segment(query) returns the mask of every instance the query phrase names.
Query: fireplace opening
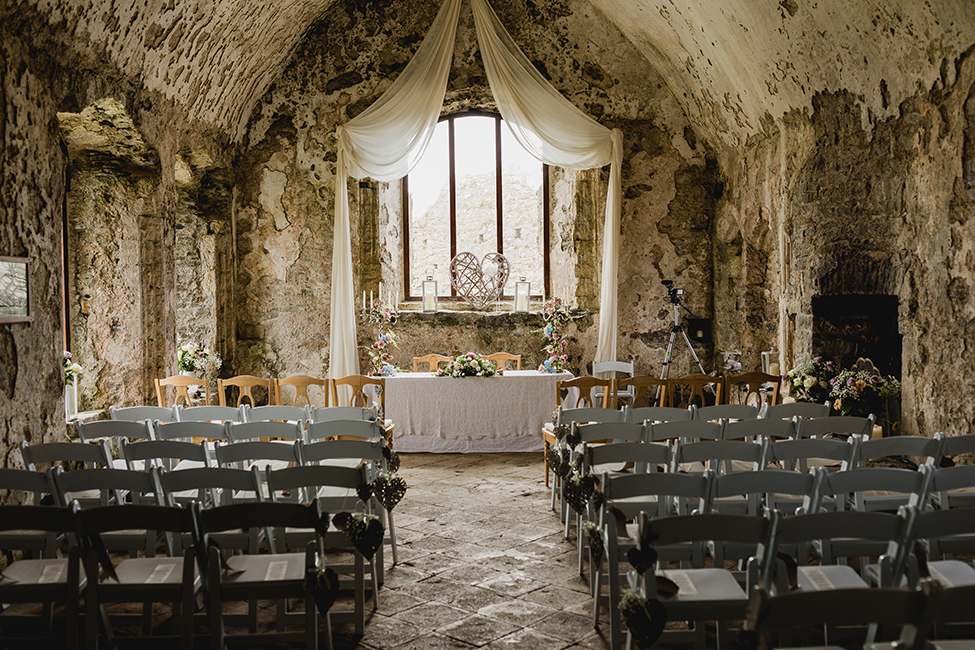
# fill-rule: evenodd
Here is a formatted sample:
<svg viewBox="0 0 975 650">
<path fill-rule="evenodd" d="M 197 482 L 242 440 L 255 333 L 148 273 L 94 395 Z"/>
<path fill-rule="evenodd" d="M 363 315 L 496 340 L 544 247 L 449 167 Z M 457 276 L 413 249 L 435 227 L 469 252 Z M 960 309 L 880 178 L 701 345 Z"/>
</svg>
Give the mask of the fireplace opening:
<svg viewBox="0 0 975 650">
<path fill-rule="evenodd" d="M 847 368 L 855 364 L 859 357 L 870 359 L 882 374 L 901 378 L 902 337 L 898 331 L 898 300 L 896 296 L 884 295 L 858 295 L 831 295 L 814 297 L 812 303 L 813 319 L 812 348 L 815 354 L 834 361 L 839 367 Z"/>
</svg>

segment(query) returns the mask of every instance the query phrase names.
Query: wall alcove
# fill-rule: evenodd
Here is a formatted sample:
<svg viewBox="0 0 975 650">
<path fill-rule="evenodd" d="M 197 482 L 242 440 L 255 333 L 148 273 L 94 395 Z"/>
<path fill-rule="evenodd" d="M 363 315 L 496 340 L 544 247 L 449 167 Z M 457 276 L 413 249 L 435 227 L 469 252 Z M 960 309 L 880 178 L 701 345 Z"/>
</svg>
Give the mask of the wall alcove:
<svg viewBox="0 0 975 650">
<path fill-rule="evenodd" d="M 902 338 L 898 328 L 898 297 L 889 295 L 839 294 L 814 297 L 812 303 L 813 320 L 812 337 L 812 348 L 826 359 L 831 359 L 841 367 L 850 367 L 861 357 L 870 359 L 882 374 L 901 378 Z"/>
</svg>

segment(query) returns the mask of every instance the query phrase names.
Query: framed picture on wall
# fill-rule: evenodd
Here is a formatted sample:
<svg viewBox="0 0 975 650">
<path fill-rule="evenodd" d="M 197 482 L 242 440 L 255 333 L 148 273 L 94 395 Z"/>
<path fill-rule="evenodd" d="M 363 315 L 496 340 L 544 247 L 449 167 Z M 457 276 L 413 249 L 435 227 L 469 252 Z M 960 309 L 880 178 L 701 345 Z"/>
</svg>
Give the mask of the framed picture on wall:
<svg viewBox="0 0 975 650">
<path fill-rule="evenodd" d="M 30 299 L 28 265 L 28 258 L 0 256 L 0 323 L 29 322 L 33 320 L 30 310 Z"/>
</svg>

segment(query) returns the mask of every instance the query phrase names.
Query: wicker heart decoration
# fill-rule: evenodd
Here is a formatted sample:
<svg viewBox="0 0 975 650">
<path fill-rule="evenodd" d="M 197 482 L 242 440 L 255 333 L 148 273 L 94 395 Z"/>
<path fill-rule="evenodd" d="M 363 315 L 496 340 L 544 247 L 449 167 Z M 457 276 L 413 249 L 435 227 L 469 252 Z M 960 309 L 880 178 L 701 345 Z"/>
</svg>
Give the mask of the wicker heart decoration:
<svg viewBox="0 0 975 650">
<path fill-rule="evenodd" d="M 489 253 L 479 262 L 476 256 L 469 252 L 461 252 L 450 261 L 450 281 L 455 290 L 476 309 L 482 309 L 487 305 L 496 300 L 503 290 L 510 272 L 510 266 L 506 258 L 501 253 Z"/>
</svg>

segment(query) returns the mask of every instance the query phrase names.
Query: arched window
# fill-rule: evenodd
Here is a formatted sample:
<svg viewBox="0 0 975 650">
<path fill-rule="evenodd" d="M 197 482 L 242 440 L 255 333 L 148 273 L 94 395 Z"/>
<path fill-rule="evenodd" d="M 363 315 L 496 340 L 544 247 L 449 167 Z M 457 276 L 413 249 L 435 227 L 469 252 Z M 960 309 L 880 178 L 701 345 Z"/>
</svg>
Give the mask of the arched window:
<svg viewBox="0 0 975 650">
<path fill-rule="evenodd" d="M 438 281 L 438 292 L 442 298 L 457 297 L 449 282 L 449 261 L 460 252 L 471 252 L 480 259 L 492 252 L 503 253 L 512 268 L 503 296 L 513 296 L 514 283 L 523 277 L 531 282 L 532 294 L 538 297 L 548 288 L 549 230 L 548 168 L 530 156 L 517 142 L 497 114 L 463 113 L 442 118 L 424 155 L 403 184 L 404 281 L 407 299 L 419 299 L 423 280 L 429 275 Z"/>
</svg>

